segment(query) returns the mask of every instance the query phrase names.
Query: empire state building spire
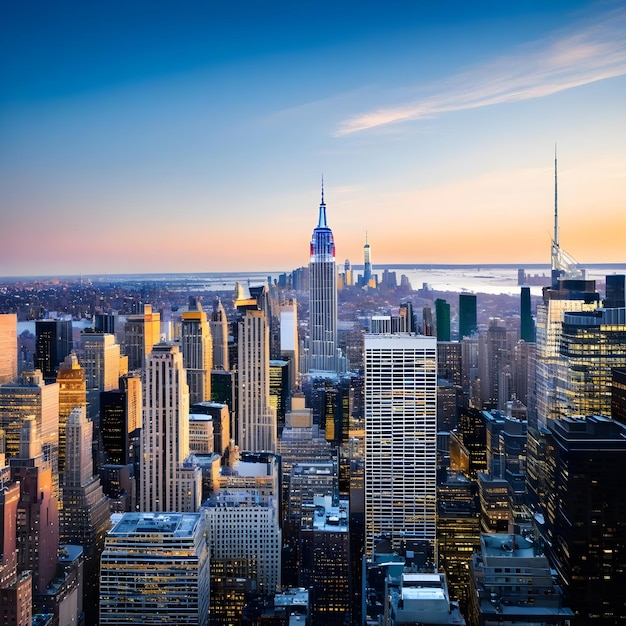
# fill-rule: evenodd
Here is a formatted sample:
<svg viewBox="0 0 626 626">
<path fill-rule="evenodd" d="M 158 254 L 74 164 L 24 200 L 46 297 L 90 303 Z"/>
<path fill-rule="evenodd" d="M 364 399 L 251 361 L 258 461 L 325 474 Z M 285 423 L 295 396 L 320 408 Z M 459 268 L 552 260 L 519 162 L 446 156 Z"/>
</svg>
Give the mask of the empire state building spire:
<svg viewBox="0 0 626 626">
<path fill-rule="evenodd" d="M 310 336 L 309 343 L 309 370 L 339 371 L 340 367 L 340 357 L 337 346 L 337 273 L 335 259 L 335 247 L 333 234 L 328 225 L 324 197 L 324 187 L 322 178 L 322 190 L 318 224 L 313 231 L 310 247 L 309 282 L 310 287 L 309 300 L 309 328 Z"/>
</svg>

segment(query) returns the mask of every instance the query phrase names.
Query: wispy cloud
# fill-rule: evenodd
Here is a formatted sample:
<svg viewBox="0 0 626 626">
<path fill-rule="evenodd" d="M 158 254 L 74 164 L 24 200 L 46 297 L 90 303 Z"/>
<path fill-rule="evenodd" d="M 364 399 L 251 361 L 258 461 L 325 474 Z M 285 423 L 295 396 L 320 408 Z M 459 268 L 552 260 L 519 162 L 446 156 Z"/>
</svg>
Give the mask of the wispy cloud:
<svg viewBox="0 0 626 626">
<path fill-rule="evenodd" d="M 429 94 L 420 99 L 360 114 L 344 120 L 334 135 L 339 136 L 401 122 L 431 118 L 445 113 L 538 98 L 597 81 L 626 74 L 626 9 L 621 8 L 603 15 L 593 23 L 579 27 L 576 32 L 560 33 L 554 37 L 525 46 L 513 53 L 456 75 L 434 86 Z"/>
</svg>

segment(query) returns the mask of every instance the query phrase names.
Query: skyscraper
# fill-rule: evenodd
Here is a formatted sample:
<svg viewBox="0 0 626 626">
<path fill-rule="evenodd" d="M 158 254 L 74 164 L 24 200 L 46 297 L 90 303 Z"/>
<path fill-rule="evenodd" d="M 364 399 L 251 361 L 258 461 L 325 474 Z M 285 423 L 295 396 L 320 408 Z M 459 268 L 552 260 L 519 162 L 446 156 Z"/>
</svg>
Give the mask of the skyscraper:
<svg viewBox="0 0 626 626">
<path fill-rule="evenodd" d="M 362 286 L 365 287 L 375 286 L 375 283 L 370 284 L 374 278 L 372 272 L 371 249 L 366 232 L 366 237 L 365 244 L 363 249 L 364 257 L 364 266 L 363 281 Z"/>
<path fill-rule="evenodd" d="M 476 333 L 478 329 L 477 322 L 477 297 L 473 294 L 459 294 L 459 340 L 461 340 L 465 337 L 469 337 Z"/>
<path fill-rule="evenodd" d="M 365 335 L 365 495 L 366 551 L 371 555 L 375 538 L 383 534 L 390 535 L 396 546 L 404 535 L 434 542 L 436 531 L 436 430 L 437 370 L 435 338 L 406 334 L 369 335 Z"/>
<path fill-rule="evenodd" d="M 155 512 L 193 512 L 199 509 L 201 494 L 201 480 L 200 469 L 189 464 L 189 392 L 179 346 L 161 343 L 154 346 L 146 360 L 144 391 L 144 414 L 141 438 L 140 497 L 140 510 Z"/>
<path fill-rule="evenodd" d="M 224 307 L 219 297 L 214 302 L 213 309 L 209 323 L 213 344 L 213 362 L 212 369 L 223 370 L 227 371 L 230 369 L 228 353 L 228 321 Z"/>
<path fill-rule="evenodd" d="M 625 295 L 625 275 L 610 275 L 606 276 L 606 296 L 604 302 L 604 308 L 622 308 L 626 306 Z"/>
<path fill-rule="evenodd" d="M 332 232 L 327 222 L 323 185 L 318 224 L 313 232 L 310 248 L 310 256 L 309 273 L 310 277 L 309 298 L 309 313 L 310 357 L 309 370 L 338 371 L 337 338 L 337 275 L 335 259 L 335 246 Z"/>
<path fill-rule="evenodd" d="M 46 381 L 52 381 L 56 379 L 56 371 L 59 365 L 71 351 L 73 346 L 72 333 L 72 320 L 68 319 L 48 319 L 36 321 L 36 337 L 35 368 L 41 371 Z"/>
<path fill-rule="evenodd" d="M 152 305 L 144 304 L 143 314 L 129 316 L 124 326 L 124 351 L 128 358 L 128 369 L 132 371 L 135 370 L 141 370 L 144 366 L 144 361 L 147 355 L 149 355 L 154 345 L 160 341 L 160 313 L 153 312 Z"/>
<path fill-rule="evenodd" d="M 529 287 L 521 287 L 520 306 L 520 339 L 528 343 L 533 343 L 535 340 L 535 325 L 532 317 L 531 304 L 531 296 Z"/>
<path fill-rule="evenodd" d="M 18 373 L 17 323 L 17 315 L 13 313 L 7 313 L 5 314 L 0 314 L 0 384 L 10 383 L 16 380 Z"/>
<path fill-rule="evenodd" d="M 436 329 L 436 336 L 438 341 L 450 341 L 451 337 L 450 325 L 450 304 L 443 299 L 435 299 Z"/>
<path fill-rule="evenodd" d="M 213 366 L 213 348 L 211 332 L 206 313 L 199 302 L 195 299 L 191 299 L 189 310 L 182 313 L 181 334 L 181 343 L 184 367 L 187 373 L 187 380 L 189 387 L 189 398 L 190 404 L 211 400 L 211 370 Z"/>
</svg>

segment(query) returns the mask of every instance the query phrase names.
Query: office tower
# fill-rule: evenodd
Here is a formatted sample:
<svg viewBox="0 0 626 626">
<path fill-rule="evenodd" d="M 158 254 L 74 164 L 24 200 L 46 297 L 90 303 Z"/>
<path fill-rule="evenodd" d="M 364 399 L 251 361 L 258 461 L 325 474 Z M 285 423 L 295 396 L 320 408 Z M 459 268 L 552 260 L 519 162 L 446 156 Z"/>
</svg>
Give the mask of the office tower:
<svg viewBox="0 0 626 626">
<path fill-rule="evenodd" d="M 237 335 L 238 353 L 238 404 L 236 440 L 241 450 L 252 451 L 274 451 L 277 433 L 276 414 L 270 402 L 269 379 L 269 330 L 264 312 L 251 307 L 245 309 L 245 313 L 239 318 Z"/>
<path fill-rule="evenodd" d="M 103 462 L 107 464 L 120 465 L 126 465 L 133 462 L 138 453 L 139 443 L 139 431 L 141 427 L 142 413 L 142 385 L 141 378 L 136 375 L 129 374 L 120 378 L 120 389 L 100 393 L 100 435 L 104 457 Z"/>
<path fill-rule="evenodd" d="M 327 222 L 323 185 L 318 223 L 313 232 L 310 248 L 309 279 L 309 344 L 310 358 L 309 370 L 337 371 L 339 367 L 337 349 L 337 274 L 335 262 L 335 246 L 332 232 Z"/>
<path fill-rule="evenodd" d="M 508 374 L 509 379 L 512 373 L 512 348 L 513 338 L 511 333 L 506 329 L 502 320 L 492 317 L 489 321 L 487 330 L 479 333 L 478 354 L 479 358 L 478 377 L 480 379 L 481 403 L 482 408 L 504 410 L 511 396 L 512 386 L 511 382 L 504 383 L 504 376 Z"/>
<path fill-rule="evenodd" d="M 206 312 L 202 310 L 202 306 L 196 299 L 192 299 L 189 310 L 182 313 L 181 332 L 181 344 L 183 359 L 183 364 L 186 370 L 189 389 L 189 398 L 190 404 L 211 400 L 211 380 L 210 375 L 213 364 L 213 346 L 211 333 Z"/>
<path fill-rule="evenodd" d="M 607 418 L 594 416 L 586 418 L 567 417 L 549 422 L 546 451 L 547 491 L 540 510 L 544 517 L 535 516 L 535 522 L 544 522 L 539 528 L 549 559 L 565 589 L 566 601 L 584 624 L 616 624 L 626 619 L 626 601 L 624 594 L 626 571 L 623 565 L 626 559 L 626 502 L 621 481 L 615 479 L 622 474 L 626 456 L 626 426 Z"/>
<path fill-rule="evenodd" d="M 477 299 L 476 295 L 470 294 L 459 294 L 459 340 L 461 340 L 465 337 L 469 337 L 473 335 L 478 331 L 477 318 Z"/>
<path fill-rule="evenodd" d="M 109 504 L 101 486 L 99 477 L 93 475 L 92 438 L 93 434 L 93 423 L 87 419 L 84 407 L 73 409 L 67 422 L 66 431 L 67 453 L 63 482 L 63 507 L 59 514 L 59 535 L 62 543 L 78 545 L 82 546 L 84 558 L 84 600 L 86 623 L 94 623 L 97 618 L 99 559 L 104 543 L 104 537 L 109 528 Z"/>
<path fill-rule="evenodd" d="M 397 545 L 402 535 L 434 541 L 436 529 L 436 391 L 437 387 L 436 340 L 428 337 L 405 334 L 392 335 L 365 335 L 365 487 L 366 553 L 371 554 L 375 537 L 387 533 Z"/>
<path fill-rule="evenodd" d="M 211 608 L 212 618 L 221 623 L 234 613 L 241 610 L 244 601 L 243 594 L 233 592 L 242 586 L 236 584 L 237 579 L 243 579 L 243 588 L 254 589 L 261 595 L 273 593 L 281 583 L 281 566 L 282 532 L 280 526 L 281 509 L 280 502 L 280 459 L 272 453 L 244 453 L 233 466 L 220 468 L 219 488 L 211 494 L 205 508 L 208 521 L 208 539 L 211 557 Z"/>
<path fill-rule="evenodd" d="M 116 626 L 123 623 L 147 624 L 151 623 L 202 626 L 209 625 L 209 597 L 210 591 L 208 547 L 206 541 L 206 520 L 201 513 L 125 513 L 117 522 L 107 535 L 101 559 L 100 592 L 100 626 Z"/>
<path fill-rule="evenodd" d="M 286 301 L 280 305 L 280 352 L 281 358 L 289 361 L 289 389 L 291 393 L 299 383 L 300 374 L 299 367 L 299 347 L 298 326 L 297 303 L 295 298 Z"/>
<path fill-rule="evenodd" d="M 40 369 L 46 381 L 54 381 L 56 377 L 56 372 L 59 365 L 70 353 L 73 347 L 72 326 L 72 319 L 48 319 L 36 321 L 35 369 Z"/>
<path fill-rule="evenodd" d="M 626 425 L 626 368 L 615 368 L 612 372 L 611 397 L 611 418 Z"/>
<path fill-rule="evenodd" d="M 513 349 L 513 364 L 515 398 L 527 407 L 533 400 L 535 376 L 536 358 L 536 343 L 530 343 L 520 340 L 515 345 Z"/>
<path fill-rule="evenodd" d="M 51 462 L 44 459 L 36 418 L 26 417 L 22 422 L 20 437 L 19 452 L 10 461 L 11 481 L 20 483 L 20 498 L 17 507 L 17 528 L 18 568 L 20 572 L 28 570 L 32 571 L 32 581 L 33 597 L 43 594 L 55 575 L 59 542 L 59 527 L 57 501 L 53 493 Z"/>
<path fill-rule="evenodd" d="M 289 406 L 290 390 L 289 375 L 289 362 L 282 360 L 270 360 L 269 365 L 269 383 L 270 403 L 276 412 L 278 433 L 280 433 L 285 423 L 285 418 L 286 412 Z"/>
<path fill-rule="evenodd" d="M 487 469 L 486 450 L 486 428 L 483 413 L 478 409 L 471 407 L 463 407 L 460 412 L 456 437 L 451 437 L 450 442 L 451 469 L 462 471 L 470 478 L 475 480 L 478 473 Z"/>
<path fill-rule="evenodd" d="M 521 287 L 520 312 L 520 339 L 528 343 L 535 343 L 535 326 L 531 309 L 531 296 L 529 287 Z"/>
<path fill-rule="evenodd" d="M 228 405 L 216 402 L 203 402 L 195 404 L 190 407 L 190 414 L 199 415 L 206 415 L 211 418 L 213 425 L 213 433 L 214 437 L 213 448 L 217 454 L 224 455 L 231 441 L 230 417 L 229 412 Z"/>
<path fill-rule="evenodd" d="M 363 249 L 364 257 L 364 270 L 362 284 L 363 287 L 376 287 L 375 280 L 372 273 L 371 251 L 366 232 L 366 237 L 365 244 Z"/>
<path fill-rule="evenodd" d="M 386 269 L 383 272 L 380 284 L 381 288 L 391 291 L 395 291 L 397 288 L 397 279 L 396 272 L 390 271 Z M 376 279 L 373 283 L 376 284 Z"/>
<path fill-rule="evenodd" d="M 438 341 L 450 341 L 451 337 L 450 328 L 450 305 L 444 299 L 435 299 L 436 329 L 436 336 Z"/>
<path fill-rule="evenodd" d="M 201 494 L 201 474 L 199 468 L 189 462 L 189 393 L 179 345 L 161 343 L 154 346 L 146 359 L 145 377 L 144 382 L 143 423 L 141 435 L 140 496 L 140 510 L 146 512 L 193 512 L 199 510 Z"/>
<path fill-rule="evenodd" d="M 438 564 L 439 569 L 446 572 L 452 597 L 459 601 L 462 611 L 466 609 L 469 599 L 468 561 L 471 554 L 479 547 L 480 541 L 478 490 L 476 482 L 461 474 L 446 474 L 446 478 L 437 487 L 437 530 Z"/>
<path fill-rule="evenodd" d="M 464 402 L 462 388 L 445 379 L 439 379 L 437 387 L 437 431 L 450 431 L 456 429 L 458 420 L 458 416 Z"/>
<path fill-rule="evenodd" d="M 213 309 L 209 323 L 213 344 L 213 362 L 212 369 L 217 370 L 224 370 L 228 371 L 230 368 L 228 346 L 228 322 L 225 310 L 219 297 L 217 297 L 213 305 Z"/>
<path fill-rule="evenodd" d="M 558 400 L 567 415 L 600 415 L 611 416 L 611 389 L 613 369 L 626 367 L 626 308 L 610 309 L 605 308 L 591 312 L 565 313 L 562 326 L 560 352 L 562 364 L 558 371 Z"/>
<path fill-rule="evenodd" d="M 403 332 L 413 333 L 417 332 L 417 328 L 413 306 L 411 302 L 400 303 L 399 315 L 403 322 Z"/>
<path fill-rule="evenodd" d="M 625 275 L 608 275 L 606 278 L 606 296 L 604 302 L 604 308 L 622 308 L 626 307 L 625 292 Z"/>
<path fill-rule="evenodd" d="M 190 409 L 189 420 L 189 429 L 190 451 L 195 455 L 212 455 L 214 451 L 214 436 L 213 421 L 211 417 L 205 414 L 194 414 Z"/>
<path fill-rule="evenodd" d="M 60 473 L 64 472 L 66 453 L 66 424 L 73 409 L 80 407 L 86 407 L 87 401 L 87 395 L 85 375 L 85 371 L 80 365 L 77 357 L 75 353 L 71 353 L 60 366 L 57 377 L 57 382 L 59 386 L 59 452 L 58 469 Z"/>
<path fill-rule="evenodd" d="M 353 272 L 349 259 L 346 259 L 344 265 L 344 276 L 345 286 L 350 287 L 354 285 Z"/>
<path fill-rule="evenodd" d="M 572 612 L 564 603 L 562 588 L 553 581 L 550 563 L 539 547 L 521 534 L 483 533 L 480 537 L 480 549 L 471 557 L 469 574 L 470 584 L 468 623 L 472 626 L 503 623 L 512 624 L 548 624 L 556 626 L 569 626 L 574 616 Z"/>
<path fill-rule="evenodd" d="M 126 358 L 122 357 L 120 345 L 116 343 L 115 336 L 110 334 L 97 332 L 89 327 L 81 331 L 81 340 L 82 348 L 78 359 L 85 371 L 86 386 L 88 391 L 95 391 L 100 392 L 118 389 L 119 379 L 125 372 L 127 364 Z"/>
<path fill-rule="evenodd" d="M 462 344 L 458 342 L 443 342 L 437 341 L 437 372 L 438 378 L 447 380 L 456 385 L 461 385 L 462 379 Z"/>
<path fill-rule="evenodd" d="M 309 589 L 311 605 L 312 623 L 340 626 L 349 622 L 351 597 L 350 547 L 349 520 L 349 504 L 347 499 L 334 500 L 332 495 L 321 496 L 317 495 L 309 503 L 309 513 L 301 518 L 300 537 L 300 547 L 301 561 L 299 571 L 299 587 Z"/>
<path fill-rule="evenodd" d="M 20 495 L 20 484 L 15 482 L 8 484 L 4 484 L 0 494 L 0 609 L 4 626 L 32 626 L 32 576 L 30 571 L 18 572 L 17 521 L 17 514 Z"/>
<path fill-rule="evenodd" d="M 43 448 L 44 461 L 51 463 L 53 494 L 56 499 L 59 495 L 58 466 L 59 407 L 59 383 L 45 384 L 41 371 L 24 373 L 18 382 L 0 386 L 0 429 L 4 430 L 7 457 L 11 458 L 17 456 L 20 450 L 21 427 L 27 418 L 34 416 L 37 426 L 37 432 Z"/>
<path fill-rule="evenodd" d="M 118 317 L 117 313 L 108 314 L 104 313 L 96 313 L 94 317 L 94 328 L 95 332 L 105 333 L 115 335 L 117 328 Z"/>
<path fill-rule="evenodd" d="M 13 382 L 17 379 L 18 373 L 17 320 L 17 315 L 13 313 L 8 313 L 4 314 L 0 314 L 0 385 L 7 383 Z"/>
<path fill-rule="evenodd" d="M 152 347 L 160 341 L 161 337 L 161 320 L 160 313 L 154 312 L 151 304 L 144 304 L 143 314 L 128 316 L 124 326 L 124 352 L 128 357 L 128 367 L 129 371 L 140 370 L 144 367 L 145 358 L 151 353 Z"/>
</svg>

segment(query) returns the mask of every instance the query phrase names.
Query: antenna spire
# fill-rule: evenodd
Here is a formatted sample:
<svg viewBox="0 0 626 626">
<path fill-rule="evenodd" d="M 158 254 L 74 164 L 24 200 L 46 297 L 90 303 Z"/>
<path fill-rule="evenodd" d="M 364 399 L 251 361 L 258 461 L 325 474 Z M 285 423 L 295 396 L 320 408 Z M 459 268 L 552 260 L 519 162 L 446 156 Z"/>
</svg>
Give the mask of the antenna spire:
<svg viewBox="0 0 626 626">
<path fill-rule="evenodd" d="M 321 204 L 323 205 L 325 204 L 324 199 L 324 178 L 322 173 L 321 186 Z"/>
<path fill-rule="evenodd" d="M 558 237 L 558 183 L 557 160 L 557 146 L 555 142 L 555 155 L 554 166 L 555 170 L 554 177 L 554 235 L 553 239 L 555 246 L 559 246 Z"/>
</svg>

